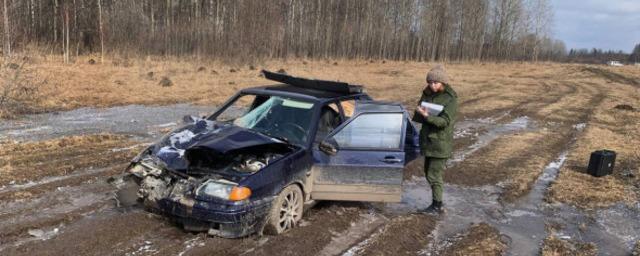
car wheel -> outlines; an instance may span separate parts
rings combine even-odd
[[[303,195],[301,189],[296,185],[290,185],[283,189],[280,193],[272,205],[264,230],[268,234],[275,235],[280,234],[295,226],[302,217],[303,211]]]

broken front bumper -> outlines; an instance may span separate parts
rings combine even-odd
[[[227,238],[234,238],[246,236],[258,231],[269,212],[273,198],[251,201],[241,204],[232,204],[220,202],[204,201],[191,198],[181,197],[179,198],[164,198],[157,201],[157,208],[183,225],[186,230],[195,231],[207,231],[209,234]]]

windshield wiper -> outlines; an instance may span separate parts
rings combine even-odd
[[[291,144],[288,138],[281,136],[274,135],[270,133],[264,132],[263,134],[267,135],[268,136],[285,142],[289,144]]]
[[[287,144],[291,144],[291,143],[288,138],[281,136],[277,136],[272,134],[265,131],[261,131],[256,129],[251,129],[251,130],[259,133],[268,137],[274,138],[279,140],[282,141],[286,142]]]
[[[285,142],[289,144],[291,144],[288,138],[282,136],[278,136],[272,135],[269,134],[269,136]]]

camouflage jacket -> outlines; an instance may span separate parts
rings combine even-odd
[[[452,156],[453,142],[453,132],[458,108],[456,92],[449,85],[445,85],[445,91],[434,93],[426,87],[423,91],[418,107],[422,101],[437,104],[445,106],[443,110],[438,116],[429,116],[425,118],[417,112],[414,113],[413,121],[417,122],[422,124],[420,135],[420,145],[422,155],[429,157],[442,158],[448,158]]]

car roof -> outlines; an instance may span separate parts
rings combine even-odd
[[[292,97],[313,98],[311,99],[322,100],[333,99],[352,96],[365,95],[363,86],[350,84],[344,82],[313,79],[304,78],[291,76],[285,73],[278,73],[262,70],[262,75],[267,79],[273,81],[280,82],[280,84],[271,85],[251,88],[242,90],[244,93],[267,94],[272,94],[283,95]]]
[[[355,92],[356,93],[346,92],[335,92],[331,91],[319,90],[307,88],[292,85],[284,84],[274,84],[276,85],[271,85],[255,87],[244,89],[241,91],[246,93],[261,94],[273,94],[269,92],[281,92],[281,93],[298,95],[302,96],[311,97],[319,100],[323,100],[339,98],[349,96],[366,95],[365,93],[361,93]]]

